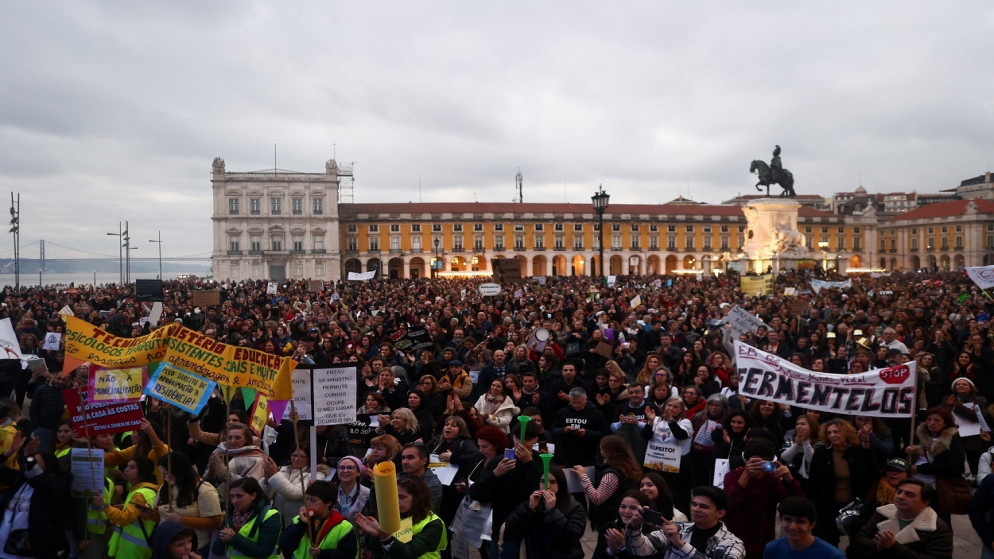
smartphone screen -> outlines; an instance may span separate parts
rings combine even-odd
[[[512,448],[507,448],[504,453],[504,457],[513,460],[516,458],[514,449]]]

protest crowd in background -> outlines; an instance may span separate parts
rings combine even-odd
[[[223,557],[588,558],[580,542],[585,533],[597,537],[593,557],[869,557],[953,557],[951,515],[968,513],[987,557],[994,557],[994,485],[989,402],[994,402],[994,354],[990,317],[994,302],[962,273],[898,274],[814,284],[810,272],[780,273],[771,294],[743,293],[737,277],[634,276],[613,278],[555,277],[505,284],[497,295],[481,296],[478,279],[375,280],[315,286],[313,282],[165,282],[158,324],[147,321],[153,304],[138,301],[134,289],[114,286],[4,290],[2,316],[9,319],[22,359],[0,359],[0,557]],[[148,365],[140,384],[163,393],[81,413],[101,369],[90,363],[66,363],[66,343],[81,339],[66,323],[99,327],[108,353],[132,339],[172,327],[171,350],[183,341],[210,349],[234,346],[294,360],[305,380],[328,368],[354,367],[354,420],[317,427],[295,408],[258,408],[269,386],[235,387],[205,382],[202,401],[178,379]],[[218,370],[238,379],[238,366],[190,361],[191,372]],[[375,477],[392,464],[399,480],[387,492]],[[399,509],[401,529],[389,528],[378,507]],[[217,305],[194,299],[204,290],[217,291]],[[282,362],[252,357],[248,370]],[[79,484],[94,487],[87,497],[76,492]]]

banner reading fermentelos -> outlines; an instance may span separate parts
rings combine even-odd
[[[916,363],[912,360],[903,365],[851,375],[839,375],[809,371],[775,355],[764,352],[741,342],[735,340],[736,366],[740,376],[739,393],[744,396],[833,413],[879,417],[911,417],[915,408]]]
[[[142,366],[157,362],[165,362],[175,367],[192,372],[221,384],[257,389],[271,399],[281,400],[293,398],[291,375],[297,364],[294,360],[252,349],[224,344],[176,323],[168,324],[147,335],[135,338],[120,338],[75,317],[67,316],[64,372],[71,371],[84,362],[110,368]]]

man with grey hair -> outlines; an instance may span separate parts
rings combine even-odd
[[[882,340],[880,344],[887,347],[889,349],[898,349],[902,355],[908,352],[908,348],[904,343],[897,339],[897,333],[895,329],[891,327],[886,327],[882,333]]]
[[[570,390],[568,396],[568,406],[558,412],[552,426],[552,432],[556,441],[556,453],[557,463],[566,466],[582,465],[584,466],[593,465],[600,439],[609,433],[609,427],[606,419],[600,411],[588,404],[586,391],[582,388],[576,387]]]

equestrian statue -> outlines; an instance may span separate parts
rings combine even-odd
[[[758,191],[762,191],[761,185],[766,187],[767,197],[770,197],[770,186],[777,183],[783,190],[779,197],[790,197],[792,198],[796,196],[793,186],[793,176],[790,171],[782,167],[780,156],[781,150],[780,146],[776,144],[770,166],[761,160],[753,160],[750,167],[750,173],[757,173],[759,180],[755,186]]]

